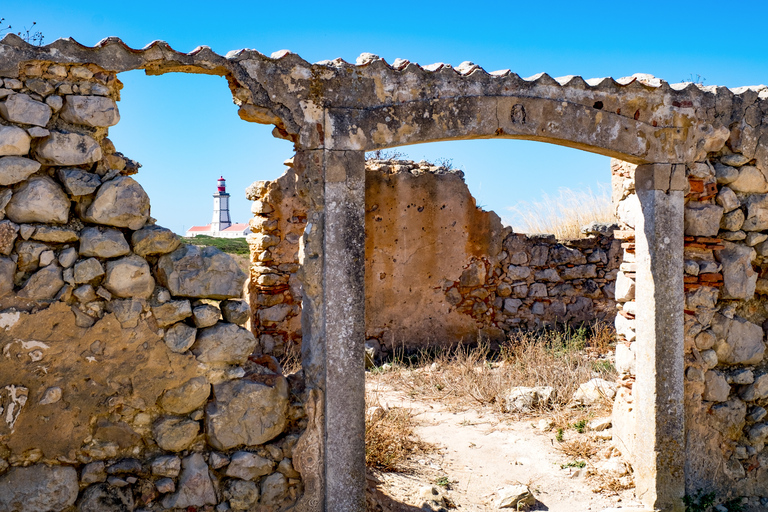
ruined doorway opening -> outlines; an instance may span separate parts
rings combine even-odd
[[[608,233],[618,226],[595,226],[575,240],[558,240],[543,233],[527,236],[507,228],[494,212],[482,211],[467,187],[473,169],[464,169],[466,177],[452,168],[449,151],[435,164],[408,161],[407,157],[446,143],[419,145],[368,153],[366,167],[366,364],[372,367],[367,374],[367,458],[385,488],[412,506],[421,506],[425,496],[402,493],[403,479],[386,471],[412,469],[421,473],[423,485],[437,487],[436,502],[469,500],[501,492],[505,485],[528,482],[520,476],[542,471],[526,454],[504,445],[484,454],[472,431],[475,424],[533,417],[545,427],[521,432],[499,427],[495,434],[536,444],[541,437],[563,448],[567,458],[557,462],[564,467],[539,474],[537,484],[558,486],[551,473],[585,473],[580,466],[602,462],[596,451],[607,453],[605,441],[586,443],[589,421],[610,415],[610,400],[601,396],[616,393],[614,359],[615,279],[624,256],[621,242]],[[400,443],[387,443],[387,436],[402,435],[407,415],[428,419],[414,429],[444,445],[449,454],[439,458],[419,451],[419,443],[410,444],[421,465],[410,462]],[[590,381],[599,388],[597,399],[580,394],[576,401],[585,409],[576,414],[567,407],[580,385]],[[470,456],[484,460],[486,467],[475,472],[460,471],[448,461]],[[631,489],[631,478],[623,471],[610,477],[614,489]],[[494,169],[498,175],[513,182],[519,169]],[[602,177],[613,166],[607,157],[597,156]],[[586,509],[594,494],[582,483],[583,505]],[[541,499],[550,506],[564,498],[555,492]],[[386,503],[390,498],[377,489],[368,494]],[[525,467],[509,469],[506,460],[525,461]],[[564,154],[585,155],[583,151],[558,147]],[[400,458],[399,466],[387,459],[387,449]],[[493,481],[500,472],[519,477]],[[541,179],[547,172],[524,167]],[[514,146],[541,146],[533,142],[513,142]],[[468,452],[463,434],[472,446]],[[540,193],[529,189],[527,197]],[[499,142],[477,141],[498,146]],[[471,487],[483,492],[466,492]]]

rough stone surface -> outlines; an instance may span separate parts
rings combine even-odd
[[[61,118],[65,121],[71,123],[94,127],[108,127],[117,124],[120,118],[115,101],[109,98],[93,96],[88,96],[68,95],[65,100],[64,105],[60,113]]]
[[[249,452],[240,451],[232,454],[230,463],[227,467],[225,474],[228,476],[238,478],[245,480],[254,480],[262,476],[270,474],[275,465],[274,461]]]
[[[537,408],[543,408],[549,406],[555,397],[555,389],[550,386],[539,386],[537,387],[518,387],[512,388],[506,398],[505,410],[509,412],[530,412]]]
[[[153,435],[159,447],[166,451],[179,452],[188,448],[198,435],[200,428],[200,424],[196,421],[178,417],[167,417],[156,422],[153,428]]]
[[[723,267],[723,276],[724,284],[722,297],[734,299],[749,299],[754,295],[757,279],[757,275],[752,266],[752,262],[755,258],[756,254],[754,249],[738,244],[728,242],[724,242],[725,249],[715,253]]]
[[[84,215],[84,219],[90,222],[137,230],[143,227],[149,217],[150,205],[148,196],[139,183],[127,176],[121,176],[106,182],[100,186],[93,201]]]
[[[104,286],[109,292],[118,297],[125,298],[149,298],[154,290],[155,282],[151,274],[148,263],[142,258],[136,255],[132,255],[115,260],[108,261],[106,265],[106,278],[104,282]]]
[[[91,194],[101,185],[101,178],[96,174],[88,172],[75,168],[62,168],[57,170],[57,176],[68,193],[74,196],[83,196]]]
[[[159,405],[167,412],[180,415],[187,414],[203,406],[210,395],[211,387],[210,383],[203,377],[197,377],[174,389],[166,390],[160,398]]]
[[[87,259],[78,261],[74,266],[74,282],[79,284],[92,282],[104,275],[105,273],[104,269],[100,262],[95,258],[89,258]]]
[[[12,156],[9,156],[0,158],[0,185],[6,186],[21,182],[40,169],[41,164],[28,158]]]
[[[153,460],[151,464],[151,471],[153,475],[165,477],[175,478],[179,475],[181,468],[181,460],[178,456],[172,455],[164,455]]]
[[[65,466],[54,466],[33,465],[33,466],[12,468],[4,475],[0,476],[0,510],[20,512],[61,511],[74,504],[78,494],[78,477],[77,472],[74,468]]]
[[[0,125],[0,156],[22,156],[28,154],[30,149],[31,138],[27,132],[19,127]]]
[[[496,492],[498,498],[496,506],[500,509],[510,508],[516,510],[523,509],[534,504],[536,500],[529,488],[525,485],[514,485],[512,486],[505,487]]]
[[[755,364],[761,361],[765,352],[765,344],[763,340],[764,335],[761,327],[740,317],[728,318],[717,313],[713,318],[712,329],[717,338],[715,349],[719,361],[726,364]]]
[[[70,202],[66,195],[59,185],[50,178],[39,176],[30,179],[22,184],[14,193],[5,210],[8,218],[17,223],[29,223],[34,222],[62,224],[67,222],[69,216]]]
[[[718,402],[723,402],[727,400],[731,389],[725,378],[721,372],[710,370],[705,373],[705,389],[703,395],[704,400]]]
[[[288,405],[288,388],[286,380],[280,376],[272,386],[246,380],[233,380],[214,385],[214,399],[206,406],[206,427],[211,445],[218,449],[225,450],[240,446],[250,446],[262,444],[274,438],[281,433],[287,421],[286,416]]]
[[[164,328],[181,321],[192,315],[190,303],[188,300],[172,300],[161,305],[152,307],[152,312],[157,322],[159,327]]]
[[[235,324],[219,323],[214,326],[201,330],[192,349],[198,360],[204,363],[235,364],[243,363],[253,351],[256,346],[257,341],[251,332]]]
[[[210,327],[214,325],[218,322],[221,315],[219,308],[209,304],[203,304],[193,308],[192,315],[193,313],[193,319],[196,327],[201,328]]]
[[[264,479],[261,484],[261,494],[260,503],[268,506],[272,505],[273,506],[278,505],[283,498],[288,487],[287,477],[280,473],[273,473]]]
[[[228,500],[230,507],[234,510],[251,510],[257,503],[259,499],[259,489],[256,483],[237,479],[226,481],[223,491],[224,497]]]
[[[96,227],[87,227],[81,231],[79,252],[81,256],[87,257],[108,258],[113,258],[126,255],[130,252],[130,248],[122,232],[116,229],[112,229]]]
[[[44,103],[34,100],[29,96],[25,94],[14,94],[7,98],[4,102],[0,102],[0,115],[7,121],[14,123],[29,125],[34,125],[44,127],[50,119],[51,115],[51,108]]]
[[[154,225],[152,226],[147,226],[133,233],[131,239],[133,250],[138,256],[145,257],[151,255],[160,255],[172,252],[177,249],[181,242],[178,236],[169,229]]]
[[[100,145],[90,136],[64,132],[52,131],[50,135],[42,140],[36,147],[35,154],[37,160],[46,165],[63,166],[75,166],[94,163],[102,159],[102,151]]]
[[[709,236],[707,237],[717,236],[723,212],[723,207],[706,203],[690,202],[686,205],[685,220],[685,235],[692,236]]]
[[[78,505],[78,512],[122,512],[134,510],[135,503],[132,491],[127,487],[119,487],[102,483],[87,488],[83,493]]]
[[[250,319],[250,308],[247,302],[240,300],[225,300],[220,304],[221,312],[225,321],[228,322],[239,325],[245,324]]]
[[[30,277],[18,293],[18,296],[26,299],[37,300],[49,300],[54,298],[65,283],[62,277],[62,269],[57,265],[49,265],[39,270]]]
[[[207,465],[202,455],[197,452],[183,459],[182,464],[183,468],[180,477],[176,493],[166,496],[162,502],[163,507],[169,509],[173,508],[184,509],[188,507],[202,507],[206,505],[215,505],[217,501],[216,496]]]
[[[231,256],[213,247],[202,247],[190,245],[183,245],[172,253],[161,256],[158,262],[158,276],[162,285],[169,289],[172,295],[186,297],[201,297],[215,299],[237,298],[241,296],[246,276]]]
[[[197,329],[183,323],[179,323],[169,328],[168,328],[164,335],[165,343],[172,352],[181,353],[185,352],[191,348],[195,342],[196,339]]]

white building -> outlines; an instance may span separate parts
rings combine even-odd
[[[222,175],[218,181],[217,191],[213,196],[214,199],[212,223],[204,226],[193,226],[186,231],[185,237],[193,237],[197,235],[203,235],[222,238],[243,238],[251,233],[250,228],[246,223],[232,223],[229,211],[229,199],[230,195],[226,192],[226,182]]]

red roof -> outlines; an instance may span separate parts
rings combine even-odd
[[[210,231],[211,229],[211,225],[209,224],[210,225],[200,226],[193,226],[186,231],[191,231],[195,232],[196,231]]]
[[[248,224],[244,223],[235,223],[237,224],[233,224],[229,227],[221,231],[226,232],[232,232],[236,231],[241,232],[245,230],[248,226]]]

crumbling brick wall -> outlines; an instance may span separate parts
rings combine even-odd
[[[274,358],[259,358],[257,339],[243,326],[249,318],[249,305],[240,300],[246,276],[232,258],[217,249],[183,245],[173,232],[154,224],[148,196],[133,176],[140,166],[116,151],[106,134],[119,120],[117,102],[122,85],[114,73],[89,65],[30,62],[22,66],[17,76],[0,78],[0,511],[69,510],[77,500],[79,510],[104,510],[104,503],[119,504],[120,510],[183,509],[224,504],[240,510],[256,507],[271,510],[288,507],[304,493],[296,445],[306,424],[300,376],[284,376]]]
[[[557,240],[551,235],[520,235],[503,226],[497,214],[478,208],[464,181],[463,172],[429,164],[398,160],[371,160],[366,163],[366,330],[368,343],[387,351],[488,340],[500,342],[513,330],[601,320],[611,322],[615,313],[613,292],[621,248],[606,226],[583,239]],[[296,186],[300,177],[290,168],[278,180],[253,183],[246,194],[253,202],[252,235],[248,236],[252,263],[249,293],[253,311],[252,328],[265,353],[283,354],[300,341],[301,287],[296,277],[299,243],[306,221],[306,208]]]

